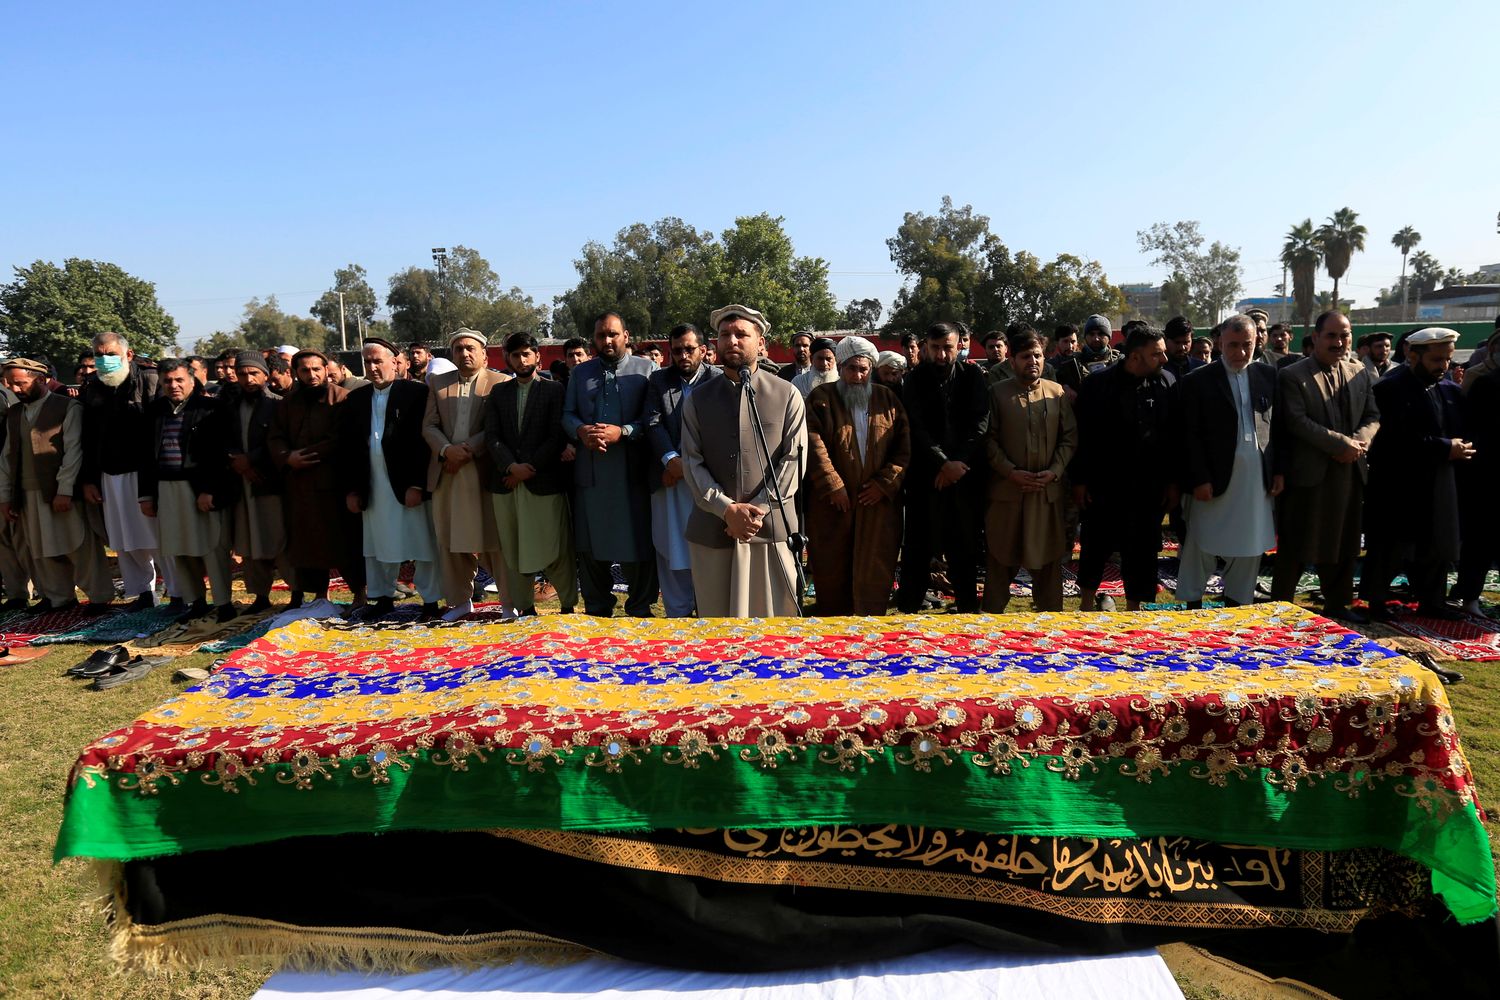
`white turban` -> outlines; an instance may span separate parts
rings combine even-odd
[[[889,365],[893,365],[903,369],[907,367],[907,359],[902,355],[896,352],[890,351],[881,351],[878,356],[876,362],[876,367],[884,367]]]
[[[857,336],[846,336],[837,343],[835,350],[835,357],[836,365],[840,370],[850,360],[857,357],[865,357],[874,368],[879,354],[873,344],[867,339]]]

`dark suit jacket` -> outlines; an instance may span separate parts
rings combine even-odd
[[[1424,521],[1436,516],[1451,516],[1451,512],[1433,512],[1434,481],[1440,468],[1449,464],[1452,438],[1463,437],[1461,389],[1443,380],[1433,388],[1433,398],[1410,366],[1403,364],[1376,381],[1373,392],[1380,411],[1380,426],[1369,448],[1369,487],[1366,497],[1366,522],[1393,526],[1402,522]],[[1433,406],[1434,398],[1444,415],[1441,424]]]
[[[658,465],[662,465],[666,454],[680,452],[683,378],[675,367],[669,366],[653,373],[648,377],[647,424],[647,436],[651,452]],[[704,363],[700,365],[694,385],[699,385],[722,374],[721,368]],[[661,477],[657,475],[648,477],[653,493],[661,488]]]
[[[261,476],[261,482],[252,486],[252,495],[257,497],[281,494],[281,471],[274,459],[269,443],[272,428],[282,397],[265,387],[260,393],[251,416],[248,436],[249,448],[241,446],[239,407],[244,394],[235,386],[232,391],[221,393],[218,398],[223,406],[229,455],[244,453],[249,457],[252,468]],[[236,491],[236,500],[242,496],[242,492]]]
[[[1183,434],[1183,463],[1180,485],[1184,492],[1190,492],[1204,482],[1210,483],[1215,497],[1222,495],[1228,488],[1239,438],[1239,418],[1226,367],[1220,361],[1189,371],[1177,384],[1178,406]],[[1267,363],[1253,362],[1248,366],[1249,391],[1258,446],[1262,457],[1263,485],[1269,492],[1273,470],[1272,455],[1272,421],[1276,382],[1275,371]]]
[[[518,424],[516,411],[519,383],[513,378],[493,388],[486,397],[484,412],[484,432],[490,460],[488,489],[496,493],[510,493],[502,483],[508,468],[513,463],[530,464],[536,469],[536,476],[522,484],[534,495],[553,495],[565,492],[569,484],[567,464],[561,461],[561,454],[568,442],[563,430],[562,418],[565,390],[561,384],[536,377],[528,391],[523,419]]]
[[[392,489],[399,502],[404,502],[407,489],[414,486],[425,491],[430,451],[423,437],[422,428],[428,390],[423,383],[401,379],[391,384],[381,445]],[[370,435],[374,386],[367,384],[349,393],[344,404],[340,408],[338,462],[343,491],[359,497],[362,505],[368,505],[371,485],[368,443]]]
[[[634,430],[630,438],[610,447],[625,449],[633,481],[643,480],[645,468],[645,413],[648,375],[658,369],[648,360],[630,354],[619,361],[615,375],[621,403],[619,426],[632,425]],[[605,368],[597,357],[577,365],[567,383],[562,428],[569,439],[576,442],[578,426],[599,422],[597,406],[605,381]],[[574,464],[574,481],[579,488],[595,486],[594,473],[595,452],[579,446]]]
[[[977,489],[985,486],[988,476],[988,462],[985,442],[988,428],[989,400],[986,373],[976,365],[961,363],[955,364],[951,384],[945,385],[938,367],[924,362],[910,372],[903,383],[902,400],[907,410],[912,446],[911,469],[905,480],[908,493],[930,492],[933,479],[944,462],[950,460],[964,461],[972,469],[959,484]]]
[[[164,475],[159,465],[162,425],[171,412],[171,403],[164,397],[158,397],[146,410],[151,430],[138,457],[138,490],[141,499],[157,499],[159,480],[168,477],[187,480],[195,494],[210,494],[214,499],[214,510],[225,510],[239,492],[239,477],[229,471],[226,427],[223,408],[219,400],[208,396],[198,387],[188,399],[182,413],[183,421],[181,444],[186,468]]]

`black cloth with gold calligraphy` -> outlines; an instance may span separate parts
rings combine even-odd
[[[1421,866],[1383,850],[1324,852],[1216,844],[1183,838],[1108,839],[1013,836],[892,825],[749,830],[676,830],[623,835],[511,830],[314,837],[126,863],[115,899],[125,953],[165,948],[191,962],[196,941],[213,938],[215,953],[264,954],[273,939],[284,954],[290,930],[306,929],[307,963],[322,959],[315,942],[337,937],[342,960],[370,941],[367,964],[382,965],[381,949],[398,939],[411,962],[410,936],[422,935],[434,962],[495,960],[483,943],[502,933],[538,935],[633,960],[683,967],[734,970],[812,967],[886,957],[962,943],[1008,952],[1120,951],[1185,940],[1271,974],[1336,985],[1338,996],[1384,996],[1394,984],[1417,996],[1435,964],[1457,979],[1448,996],[1500,974],[1500,943],[1495,922],[1459,928],[1430,895]]]

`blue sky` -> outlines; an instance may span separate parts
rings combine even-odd
[[[1500,137],[1495,48],[1500,4],[1138,4],[520,4],[47,5],[4,2],[0,89],[7,103],[0,167],[0,267],[78,256],[111,260],[149,281],[182,327],[183,344],[235,323],[246,298],[276,293],[286,309],[303,313],[344,263],[363,263],[382,296],[390,273],[428,260],[430,246],[465,244],[484,252],[503,280],[546,302],[571,285],[581,244],[669,214],[718,231],[743,214],[782,214],[799,252],[826,258],[839,301],[874,295],[888,304],[900,283],[884,245],[907,211],[935,211],[944,193],[976,207],[1011,248],[1095,257],[1115,282],[1158,280],[1133,235],[1157,220],[1200,219],[1206,236],[1243,248],[1247,294],[1270,294],[1282,236],[1291,223],[1351,205],[1371,229],[1370,251],[1355,258],[1344,286],[1365,304],[1400,271],[1389,234],[1410,223],[1445,266],[1500,263]]]

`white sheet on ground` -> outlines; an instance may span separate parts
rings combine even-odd
[[[818,969],[738,974],[685,971],[600,958],[558,967],[521,963],[469,971],[445,968],[407,974],[374,973],[278,972],[256,995],[255,1000],[501,1000],[571,1000],[594,997],[610,1000],[853,1000],[1015,1000],[1061,996],[1115,1000],[1182,1000],[1182,995],[1164,961],[1155,951],[1099,956],[1004,955],[963,947],[905,956],[889,960]]]

